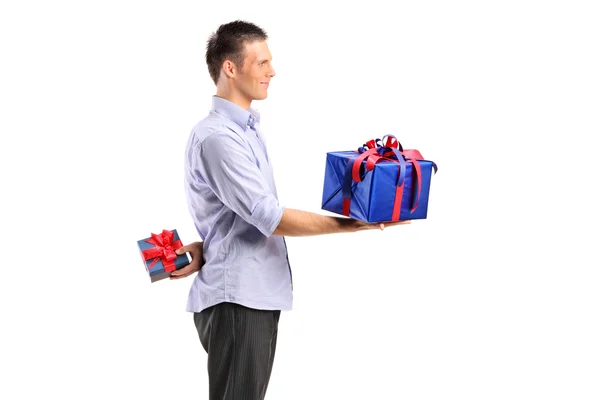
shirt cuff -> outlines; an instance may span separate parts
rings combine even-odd
[[[252,217],[253,223],[259,230],[264,235],[268,237],[272,235],[272,234],[279,224],[282,217],[284,208],[279,205],[277,199],[273,196],[266,196],[257,204],[252,212]]]

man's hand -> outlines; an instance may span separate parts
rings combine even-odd
[[[316,213],[290,208],[284,208],[284,212],[278,225],[273,232],[274,235],[285,236],[309,236],[350,232],[354,232],[362,230],[377,229],[384,230],[385,227],[406,224],[410,224],[410,220],[402,221],[393,221],[382,223],[368,223],[351,218],[338,216],[323,215]]]
[[[191,254],[192,260],[189,264],[182,268],[174,271],[171,273],[170,280],[172,280],[184,278],[200,270],[200,268],[204,265],[203,250],[203,242],[195,242],[184,246],[183,246],[175,251],[178,255],[188,252]]]
[[[404,220],[391,222],[381,223],[368,223],[361,221],[355,220],[358,225],[357,231],[358,230],[379,229],[383,231],[385,227],[387,227],[399,225],[410,224],[412,220]]]

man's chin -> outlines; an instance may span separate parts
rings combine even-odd
[[[267,98],[268,96],[269,95],[265,92],[262,93],[258,94],[257,94],[255,98],[257,100],[263,100]]]

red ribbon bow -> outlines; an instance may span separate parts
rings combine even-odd
[[[171,272],[177,269],[176,268],[174,261],[177,257],[176,250],[183,246],[180,240],[173,241],[174,237],[174,232],[166,230],[164,230],[159,235],[151,233],[151,238],[144,241],[154,245],[154,248],[143,250],[142,253],[144,260],[154,259],[148,267],[149,271],[160,260],[163,264],[165,272]]]
[[[362,163],[366,158],[366,171],[374,170],[376,164],[383,160],[399,163],[399,174],[400,172],[400,165],[399,160],[392,157],[396,156],[395,152],[391,150],[380,155],[377,149],[381,147],[397,149],[406,162],[412,164],[416,175],[416,196],[413,202],[413,206],[410,212],[414,212],[417,208],[421,196],[422,180],[421,168],[418,161],[424,159],[420,152],[414,149],[410,149],[404,150],[397,139],[391,135],[384,136],[385,141],[385,145],[380,145],[377,141],[380,139],[373,139],[366,142],[364,146],[368,148],[355,160],[352,170],[353,181],[358,182],[362,180],[359,173]],[[404,180],[399,187],[397,185],[394,201],[391,220],[396,221],[400,220],[400,214],[404,188]],[[350,199],[344,199],[342,215],[350,216]]]

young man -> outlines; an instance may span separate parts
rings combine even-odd
[[[235,21],[221,26],[208,40],[206,54],[209,73],[217,88],[209,115],[193,128],[185,152],[185,185],[190,213],[203,242],[192,243],[179,249],[178,253],[191,252],[193,262],[172,274],[172,279],[180,279],[198,271],[189,293],[187,311],[192,312],[201,343],[208,355],[209,392],[211,400],[258,400],[264,398],[272,369],[276,345],[278,323],[281,310],[290,310],[292,305],[292,277],[284,236],[305,236],[357,231],[367,229],[384,229],[383,224],[369,224],[349,218],[326,216],[280,206],[267,151],[260,129],[260,115],[251,106],[252,100],[265,100],[270,82],[275,75],[265,32],[253,23]],[[403,224],[409,221],[401,221],[389,225]]]

